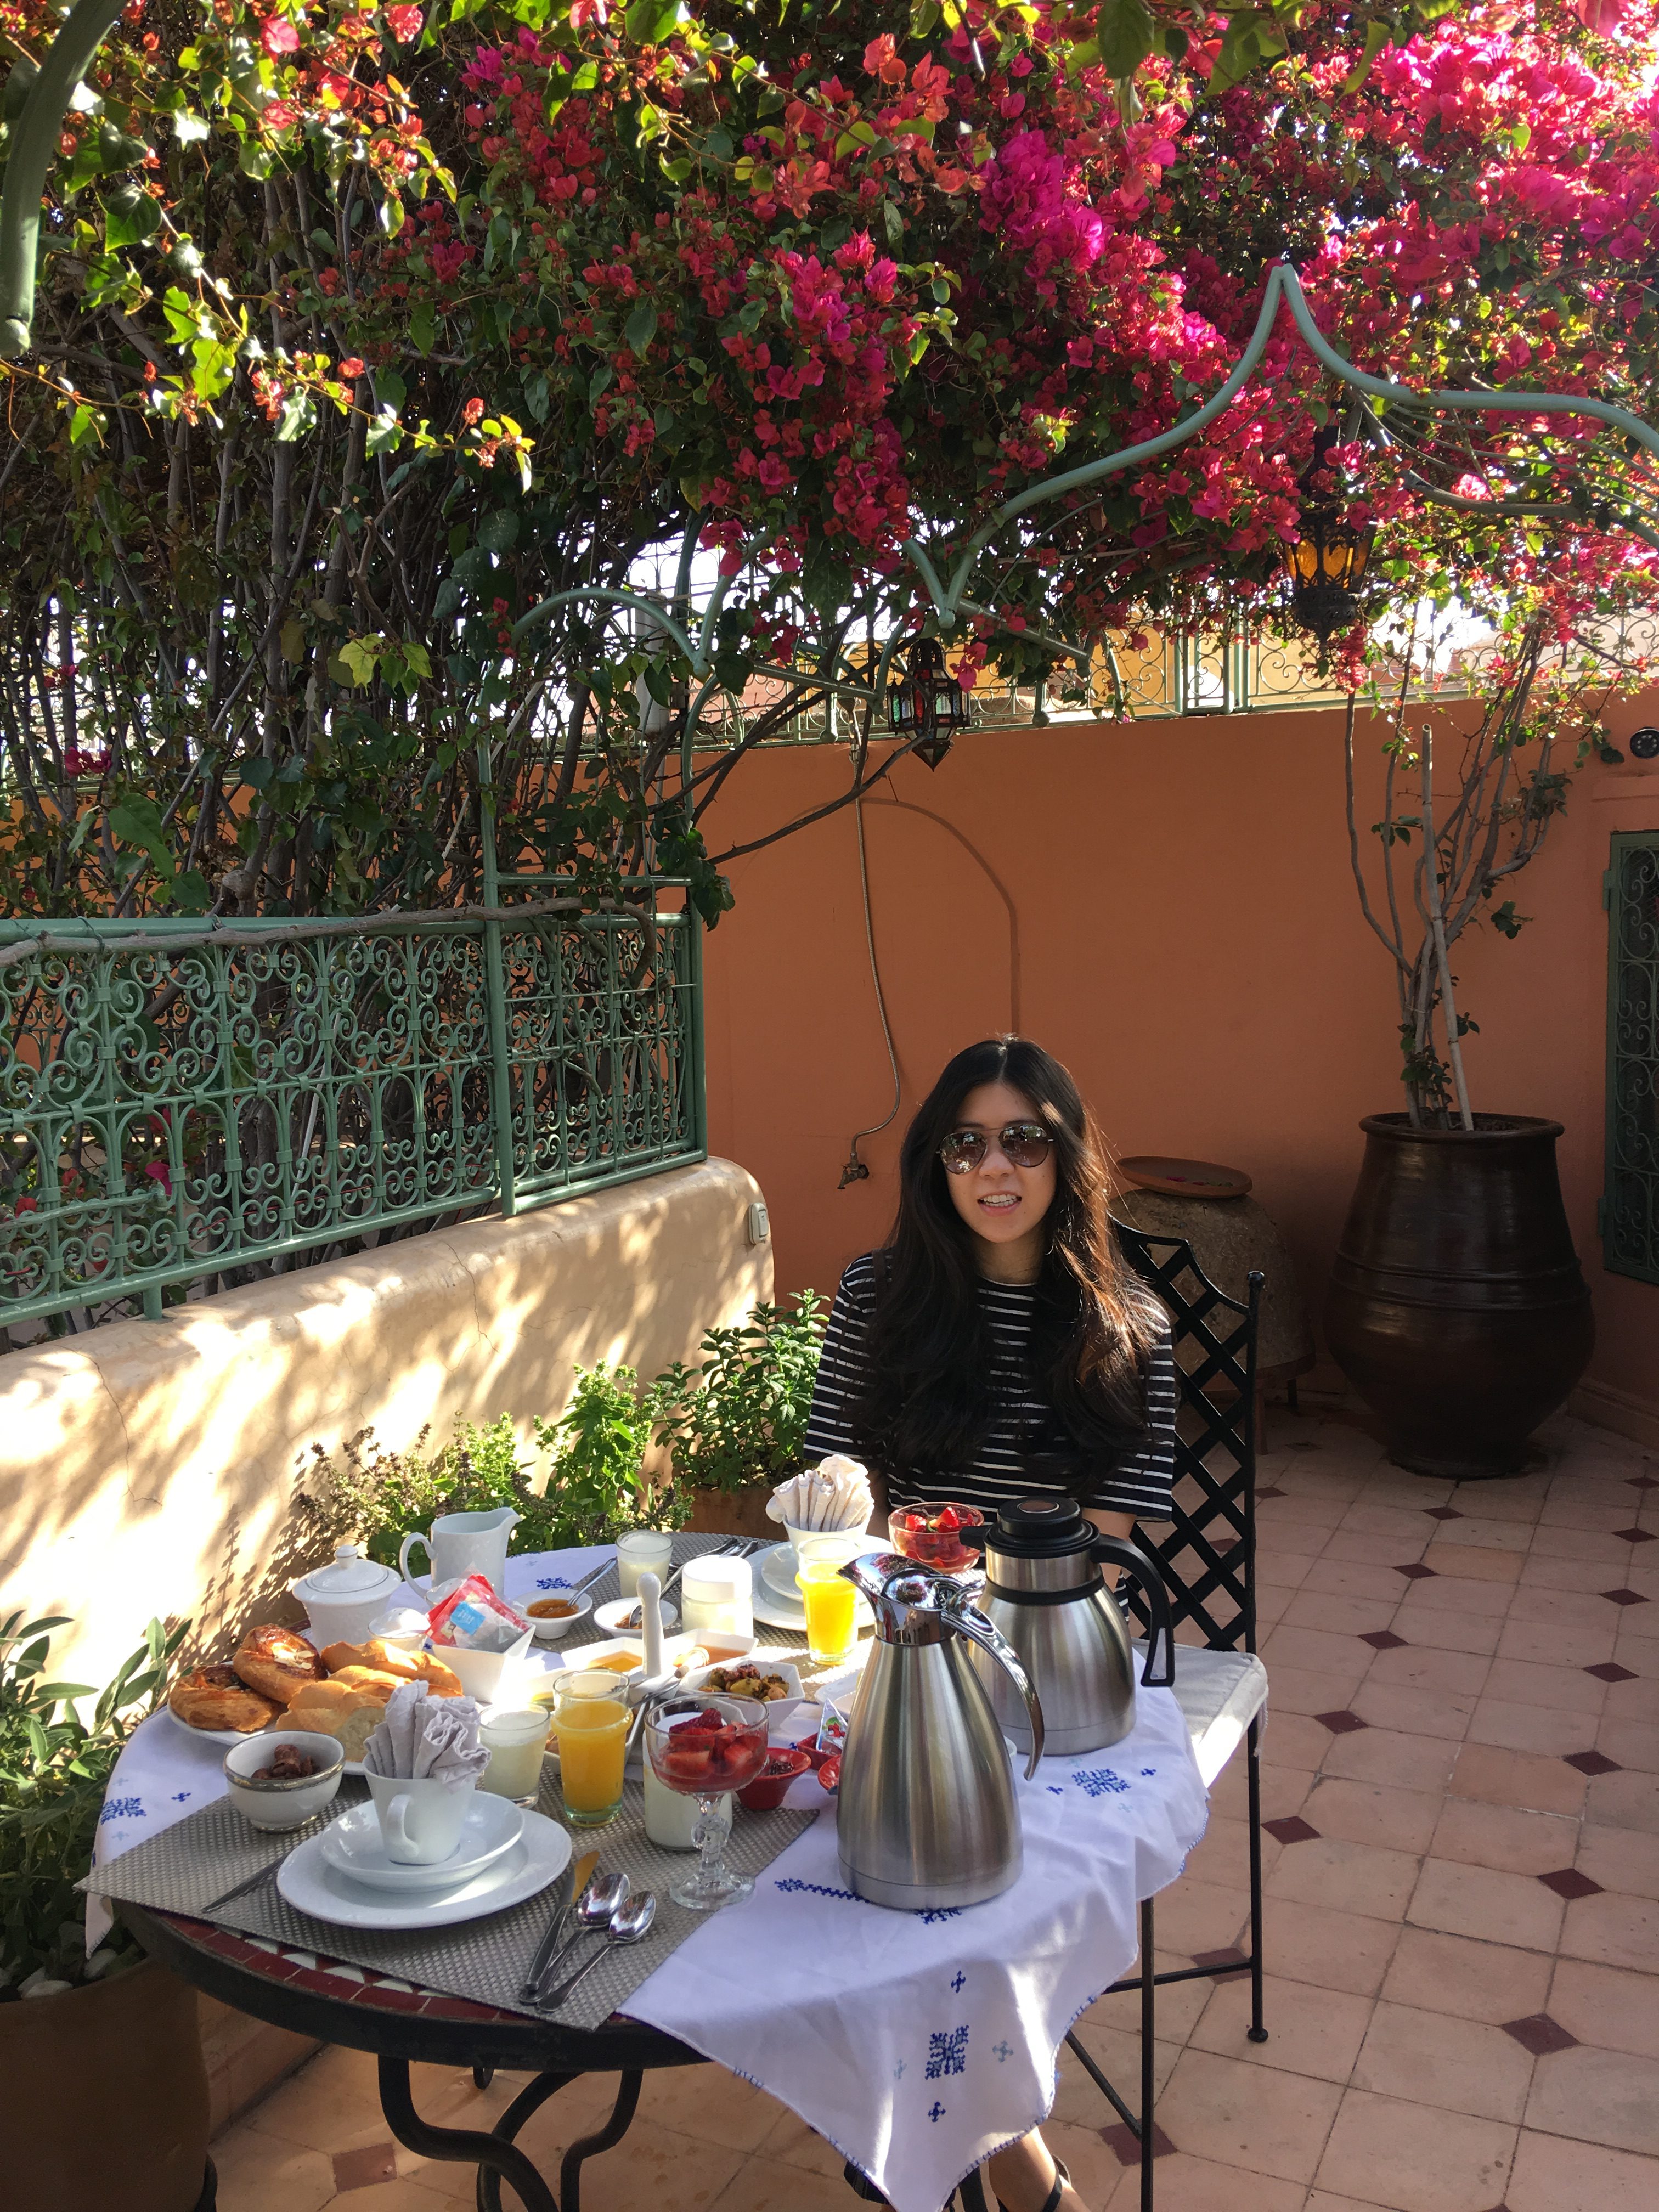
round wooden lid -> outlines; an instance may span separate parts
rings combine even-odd
[[[1126,1182],[1141,1188],[1166,1194],[1199,1199],[1220,1200],[1243,1197],[1252,1188],[1252,1178],[1244,1171],[1209,1162],[1158,1156],[1131,1156],[1116,1162],[1118,1175]]]

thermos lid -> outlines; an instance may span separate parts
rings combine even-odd
[[[1011,1501],[1000,1510],[994,1533],[987,1539],[990,1547],[999,1553],[1020,1557],[1059,1557],[1089,1550],[1098,1532],[1085,1520],[1077,1500],[1066,1496],[1038,1494]]]

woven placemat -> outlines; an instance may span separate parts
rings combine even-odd
[[[630,1780],[617,1818],[600,1829],[572,1829],[573,1863],[594,1849],[605,1869],[628,1871],[635,1893],[653,1890],[659,1903],[649,1934],[635,1945],[611,1947],[559,2011],[538,2013],[518,1996],[521,1980],[552,1911],[569,1899],[570,1873],[537,1896],[501,1911],[450,1928],[401,1931],[361,1930],[325,1923],[291,1909],[271,1882],[210,1912],[207,1907],[242,1878],[284,1858],[295,1838],[254,1831],[227,1798],[204,1808],[94,1871],[81,1887],[100,1896],[212,1921],[250,1935],[447,1993],[570,2026],[592,2028],[624,2007],[629,1996],[708,1916],[675,1905],[667,1891],[695,1865],[695,1854],[661,1850],[645,1834],[642,1786]],[[743,1873],[756,1875],[817,1816],[815,1811],[739,1812],[726,1850],[726,1863]],[[545,1764],[538,1810],[558,1820],[564,1814],[556,1771]],[[328,1813],[302,1832],[302,1841],[367,1794],[348,1779]],[[572,1969],[599,1940],[585,1937]]]

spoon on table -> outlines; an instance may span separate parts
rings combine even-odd
[[[562,2003],[588,1972],[606,1954],[611,1945],[625,1945],[641,1942],[652,1925],[657,1906],[654,1893],[648,1891],[629,1898],[610,1918],[607,1942],[562,1984],[538,1998],[538,2009],[550,2009]]]
[[[611,1873],[595,1871],[572,1909],[572,1917],[577,1924],[574,1931],[532,1980],[527,1981],[521,1990],[521,2001],[541,2002],[541,1993],[557,1967],[563,1963],[585,1933],[603,1933],[628,1899],[632,1884],[625,1870]]]

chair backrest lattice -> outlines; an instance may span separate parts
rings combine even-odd
[[[1255,1650],[1255,1516],[1257,1328],[1263,1275],[1253,1270],[1245,1304],[1230,1297],[1207,1279],[1185,1239],[1153,1235],[1115,1219],[1113,1225],[1125,1258],[1157,1296],[1170,1318],[1179,1391],[1172,1527],[1161,1537],[1137,1524],[1133,1538],[1154,1559],[1165,1581],[1179,1641],[1191,1641],[1193,1630],[1210,1650]],[[1133,1588],[1127,1603],[1139,1631],[1147,1627],[1148,1612]]]

